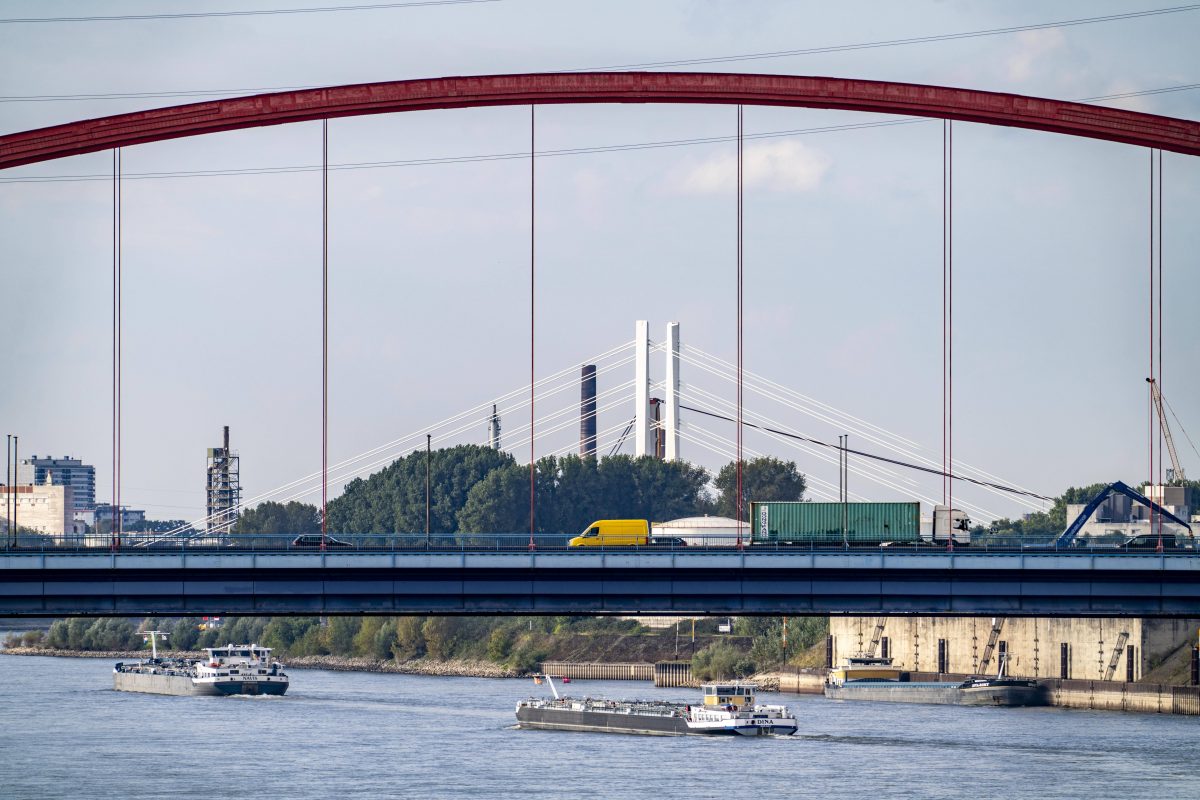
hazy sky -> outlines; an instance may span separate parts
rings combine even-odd
[[[780,51],[992,29],[1166,7],[1149,2],[568,2],[504,0],[492,3],[329,13],[160,20],[0,24],[0,133],[188,101],[187,97],[13,101],[28,96],[266,89],[456,75],[574,69]],[[961,122],[955,125],[955,455],[1015,483],[1052,496],[1070,485],[1147,476],[1148,152],[1142,148]],[[124,502],[164,518],[202,514],[205,452],[231,424],[248,496],[299,479],[320,467],[320,174],[294,173],[129,179],[124,182]],[[941,460],[941,122],[915,124],[759,139],[746,143],[746,368],[921,444]],[[334,171],[330,177],[331,363],[330,446],[333,463],[412,432],[399,453],[423,444],[426,425],[520,388],[528,379],[528,160],[513,159]],[[561,371],[631,339],[635,319],[649,319],[656,340],[668,320],[680,320],[685,345],[732,360],[735,235],[731,142],[546,157],[538,162],[538,374]],[[0,296],[4,299],[0,432],[21,434],[22,454],[72,454],[96,465],[99,498],[110,497],[111,187],[107,181],[1,182],[28,176],[107,174],[112,155],[99,152],[0,174]],[[1200,82],[1200,10],[1158,16],[957,40],[703,65],[689,69],[862,77],[1078,99]],[[1200,161],[1168,152],[1165,160],[1165,394],[1185,426],[1199,442]],[[341,119],[330,122],[330,161],[339,164],[523,153],[528,147],[528,108],[494,108]],[[548,106],[538,110],[539,151],[728,136],[736,130],[734,107]],[[320,123],[305,123],[131,147],[122,156],[126,174],[319,165]],[[751,107],[745,113],[747,134],[886,120],[882,115]],[[1107,102],[1191,120],[1200,117],[1200,89]],[[0,4],[4,19],[98,14],[98,4],[60,1]],[[844,431],[751,394],[746,406],[825,440]],[[751,433],[749,447],[798,461],[802,470],[836,483],[832,465]],[[857,493],[880,499],[941,495],[937,478],[905,490],[853,479]],[[301,0],[226,3],[191,0],[170,9],[297,8]],[[729,384],[685,363],[687,390],[732,395]],[[1013,515],[1023,508],[1007,499],[967,492],[987,512]],[[112,2],[104,15],[161,11],[161,3]],[[601,414],[600,429],[618,426],[632,415],[632,400]],[[571,445],[577,426],[538,442],[539,455]],[[726,459],[684,441],[684,456],[713,467]],[[631,365],[601,375],[601,392],[633,379]],[[1200,474],[1200,458],[1176,429],[1183,464]],[[475,424],[446,441],[485,441],[482,413]],[[542,407],[568,406],[573,386]],[[725,437],[731,426],[690,418]],[[503,419],[515,431],[526,410]]]

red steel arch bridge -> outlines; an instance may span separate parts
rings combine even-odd
[[[158,141],[250,128],[343,117],[440,109],[557,104],[648,103],[756,105],[872,112],[1014,127],[1128,144],[1153,150],[1200,156],[1200,122],[1082,103],[960,88],[828,77],[690,72],[575,72],[450,77],[315,88],[201,102],[80,121],[0,136],[0,169]],[[1045,588],[1063,579],[1064,563],[984,553],[970,555],[973,588],[964,593],[962,562],[920,559],[918,574],[895,584],[884,555],[863,587],[857,556],[817,577],[817,563],[791,564],[789,555],[772,558],[768,586],[758,586],[760,573],[744,554],[720,556],[725,592],[718,605],[722,611],[759,613],[862,611],[992,613],[1022,608],[1022,596],[1040,598],[1024,607],[1027,613],[1119,613],[1120,608],[1167,615],[1195,615],[1200,597],[1200,560],[1182,555],[1124,562],[1098,562],[1116,568],[1100,584],[1079,584],[1069,599],[1049,600]],[[252,557],[236,566],[237,602],[198,590],[206,610],[231,610],[246,602],[246,611],[277,613],[329,610],[330,581],[377,581],[381,598],[346,600],[345,611],[410,608],[414,610],[563,613],[562,596],[575,577],[566,562],[585,570],[594,595],[580,611],[713,609],[711,597],[698,601],[696,585],[711,580],[714,562],[689,559],[656,562],[651,586],[618,557],[610,564],[586,554],[558,553],[551,559],[482,560],[468,579],[465,564],[447,565],[347,561],[330,574],[323,554],[302,582],[287,581],[286,600],[259,605],[250,600],[256,580],[277,579],[278,564],[261,564]],[[179,599],[188,594],[169,574],[183,565],[161,563],[161,553],[121,553],[119,563],[78,565],[89,575],[82,582],[42,556],[9,551],[2,559],[8,577],[21,576],[23,600],[1,607],[17,613],[89,614],[121,610],[117,596],[129,596],[107,581],[134,581],[138,614],[201,609]],[[446,590],[452,599],[436,608],[402,603],[394,598],[418,596],[449,574],[453,581],[477,582],[487,600],[473,606],[463,583]],[[606,606],[601,588],[609,578],[621,584],[620,601]],[[741,370],[741,300],[739,288],[739,374]],[[741,271],[740,175],[739,171],[739,279]],[[972,601],[955,603],[955,594],[968,594]],[[741,430],[741,394],[739,385],[737,423]],[[133,577],[144,558],[143,581]],[[923,602],[904,602],[903,597],[927,597]],[[531,493],[531,549],[534,512]]]

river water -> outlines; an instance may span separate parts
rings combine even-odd
[[[514,730],[516,700],[546,690],[527,681],[295,670],[285,698],[185,698],[114,692],[106,660],[0,656],[0,798],[497,798],[836,798],[840,800],[890,798],[1200,798],[1200,718],[1054,709],[992,709],[828,701],[814,696],[763,695],[764,701],[789,703],[800,719],[800,734],[786,739],[673,738]],[[575,681],[564,689],[593,696],[695,699],[695,693],[631,682]]]

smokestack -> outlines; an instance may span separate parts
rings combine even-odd
[[[229,426],[227,425],[223,427],[223,447],[227,452],[230,448],[230,443]]]
[[[580,456],[596,458],[597,439],[597,402],[596,365],[582,365],[581,374],[580,438]]]

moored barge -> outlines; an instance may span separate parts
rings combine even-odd
[[[849,657],[845,664],[831,672],[824,687],[824,695],[830,699],[977,706],[1035,706],[1048,704],[1048,691],[1035,680],[1004,677],[1004,658],[996,677],[971,677],[963,681],[911,681],[908,674],[893,666],[891,658]]]

